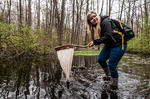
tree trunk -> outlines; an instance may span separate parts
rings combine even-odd
[[[145,23],[148,24],[148,9],[147,4],[147,0],[144,0],[144,4],[145,14]]]
[[[102,15],[103,10],[104,0],[102,0],[101,10],[100,15]]]
[[[108,4],[108,0],[106,0],[106,15],[108,15],[108,9],[109,11],[108,7],[109,5]]]
[[[19,0],[19,9],[20,13],[19,18],[19,23],[21,26],[22,22],[22,0]]]
[[[37,27],[40,28],[40,18],[41,20],[40,15],[40,0],[38,0],[37,7]]]
[[[27,4],[27,0],[25,0],[25,21],[27,25],[28,23],[28,18],[29,8]]]
[[[109,0],[109,17],[111,14],[112,7],[114,0]]]
[[[131,18],[130,18],[131,6],[131,2],[128,0],[128,5],[129,3],[128,7],[129,5],[127,16],[127,25],[131,26],[130,25]]]
[[[54,23],[57,31],[60,25],[58,24],[60,24],[60,20],[61,20],[59,16],[57,4],[57,0],[53,0],[54,4],[55,5],[53,5],[55,10],[54,11],[55,15],[54,13],[55,16],[54,17],[55,22],[54,20],[55,23]],[[58,34],[59,36],[59,31]],[[56,18],[55,19],[55,17],[56,17]]]
[[[143,31],[143,22],[144,24],[143,15],[143,11],[142,6],[140,6],[141,17],[142,23],[141,31]],[[140,0],[141,5],[142,3],[142,0]]]
[[[49,12],[50,14],[49,18],[50,16],[50,25],[49,23],[50,26],[49,27],[50,39],[54,38],[53,37],[52,31],[53,29],[54,24],[53,26],[54,22],[54,11],[53,0],[50,0],[50,7],[49,11],[51,12]]]
[[[31,5],[32,0],[28,0],[28,10],[29,8],[28,13],[28,25],[31,26],[32,24],[32,14],[31,10],[32,12]]]
[[[46,25],[45,29],[46,27],[46,32],[48,32],[48,22],[49,24],[48,17],[48,13],[49,15],[48,10],[48,0],[46,0],[46,9],[45,22]]]
[[[132,15],[131,20],[132,24],[131,22],[131,27],[134,28],[134,18],[136,11],[135,11],[136,9],[135,5],[136,1],[134,0],[132,10]]]
[[[120,13],[120,18],[119,18],[121,21],[122,15],[124,4],[124,0],[123,0]],[[129,7],[130,9],[130,6]]]
[[[111,0],[109,0],[109,1],[108,5],[109,3],[109,7],[108,16],[110,16],[111,12]]]
[[[79,46],[79,41],[80,43],[79,39],[80,41],[80,35],[82,35],[81,32],[81,23],[82,25],[81,20],[82,8],[83,4],[83,0],[80,0],[80,5],[79,18],[78,26],[77,37],[78,38],[77,43]]]
[[[87,0],[86,3],[86,15],[88,13],[89,9],[89,0]],[[88,35],[87,30],[86,28],[85,40],[84,44],[87,45]]]
[[[63,31],[63,26],[64,28],[63,24],[64,25],[65,11],[65,1],[67,0],[62,0],[61,11],[61,18],[59,28],[59,33],[58,31],[59,35],[59,43],[60,47],[62,45]]]
[[[10,25],[11,21],[11,8],[12,2],[13,1],[9,0],[9,4],[8,11],[8,22]]]
[[[71,0],[73,1],[72,10],[72,32],[71,39],[71,43],[74,43],[74,39],[75,37],[74,32],[75,34],[74,29],[74,18],[75,14],[74,16],[75,12],[74,14],[75,10],[75,0]]]
[[[76,0],[77,13],[76,16],[76,24],[75,33],[75,37],[73,38],[76,38],[75,42],[76,44],[78,40],[78,36],[79,28],[78,30],[79,20],[79,4],[78,0]]]
[[[99,13],[99,0],[97,0],[97,13]]]

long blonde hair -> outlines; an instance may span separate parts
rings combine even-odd
[[[100,38],[101,27],[100,26],[101,19],[99,15],[98,16],[97,13],[93,11],[89,11],[87,14],[86,19],[86,24],[87,30],[90,34],[91,32],[91,39],[94,40],[94,33],[96,33],[96,37]],[[89,20],[89,19],[91,15],[92,13],[93,15],[93,13],[97,15],[96,18],[97,17],[98,18],[98,22],[95,28],[93,27]]]

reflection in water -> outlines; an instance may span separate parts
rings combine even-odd
[[[49,97],[54,98],[55,96],[55,90],[60,83],[59,83],[61,76],[61,70],[60,68],[57,60],[50,57],[48,58],[40,58],[36,59],[36,58],[25,59],[17,61],[15,60],[5,63],[4,62],[0,68],[1,72],[0,70],[0,97],[7,98],[26,98],[40,99],[40,97]]]
[[[54,99],[58,98],[61,99],[104,99],[137,98],[148,98],[150,93],[150,71],[149,73],[150,68],[150,64],[147,59],[148,58],[142,58],[142,62],[140,57],[133,55],[128,54],[124,56],[119,65],[120,82],[119,83],[119,91],[117,92],[110,91],[108,90],[104,90],[106,89],[108,85],[103,86],[105,84],[102,79],[103,73],[102,69],[101,68],[97,62],[97,56],[74,56],[72,65],[76,68],[72,68],[70,83],[70,87],[68,90],[67,87],[64,73],[62,71],[61,67],[57,58],[55,55],[53,55],[46,57],[15,59],[8,62],[1,62],[0,71],[0,98],[4,99],[7,98],[16,99],[14,98],[35,99],[39,99],[43,98]]]
[[[75,66],[80,66],[78,65],[88,67],[92,65],[97,63],[97,56],[75,56],[73,57],[73,61],[72,65]]]

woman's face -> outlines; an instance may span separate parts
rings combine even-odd
[[[96,17],[97,15],[93,13],[90,15],[90,16],[89,20],[92,25],[96,25],[98,21],[98,18]]]

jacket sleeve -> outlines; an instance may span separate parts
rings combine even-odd
[[[109,20],[104,20],[101,24],[101,31],[103,31],[104,35],[99,38],[101,39],[98,39],[94,40],[94,45],[97,45],[102,43],[106,43],[110,41],[111,41],[112,37],[112,33],[111,22],[110,24]]]

